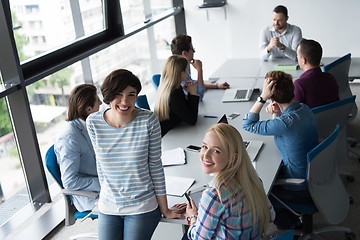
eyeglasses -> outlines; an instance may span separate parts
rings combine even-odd
[[[192,50],[195,54],[195,48],[190,48],[189,51]]]

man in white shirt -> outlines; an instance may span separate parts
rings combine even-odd
[[[268,60],[269,58],[284,57],[297,61],[297,55],[296,51],[298,45],[302,39],[302,33],[300,28],[294,25],[287,23],[288,17],[287,7],[280,5],[274,8],[272,18],[273,23],[272,26],[268,26],[260,32],[260,57],[264,60]]]

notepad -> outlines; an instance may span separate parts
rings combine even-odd
[[[294,71],[297,70],[299,67],[299,65],[295,64],[297,65],[280,65],[274,66],[274,69],[272,70],[277,71],[282,71],[291,70],[289,71],[294,70]]]
[[[168,176],[166,174],[165,179],[166,185],[166,189],[167,195],[179,196],[179,197],[183,196],[186,191],[190,188],[195,181],[195,179],[182,177]]]
[[[162,152],[161,161],[162,159],[162,164],[163,166],[180,165],[185,164],[186,162],[185,154],[184,149],[183,149],[179,147],[174,149],[173,149]]]

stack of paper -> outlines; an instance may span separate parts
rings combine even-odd
[[[179,197],[183,196],[186,191],[190,188],[193,183],[194,183],[195,179],[187,178],[183,177],[165,176],[166,188],[167,195],[179,196]]]
[[[182,148],[178,147],[178,148],[162,152],[162,154],[161,158],[163,166],[176,165],[186,164],[185,154],[184,150]]]

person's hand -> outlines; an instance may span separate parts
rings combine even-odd
[[[194,201],[193,200],[192,198],[191,200],[191,206],[188,202],[186,209],[186,213],[188,217],[192,216],[193,215],[197,215],[198,211],[198,210]]]
[[[273,87],[276,83],[276,80],[274,79],[266,78],[263,85],[263,90],[261,94],[261,96],[263,99],[265,101],[270,98],[273,94]]]
[[[186,209],[187,205],[186,203],[181,203],[183,204],[176,204],[170,208],[169,209],[174,212],[180,214],[184,213]]]
[[[224,83],[218,83],[217,87],[220,89],[227,89],[231,86],[226,82],[222,82]]]
[[[194,59],[190,62],[194,68],[198,71],[202,71],[202,62],[199,60]]]
[[[274,47],[280,48],[284,45],[280,42],[278,37],[272,37],[270,41],[270,43],[272,46],[273,47]]]
[[[272,101],[266,108],[266,112],[267,112],[271,114],[279,114],[280,112],[280,108],[276,102]]]
[[[188,81],[184,84],[183,89],[184,89],[191,95],[197,95],[197,87],[196,82],[192,81]]]
[[[176,219],[174,218],[180,219],[184,219],[185,217],[182,213],[183,213],[186,207],[186,203],[182,203],[184,204],[176,204],[172,207],[171,208],[166,210],[163,214],[166,217],[164,218],[172,219]]]

